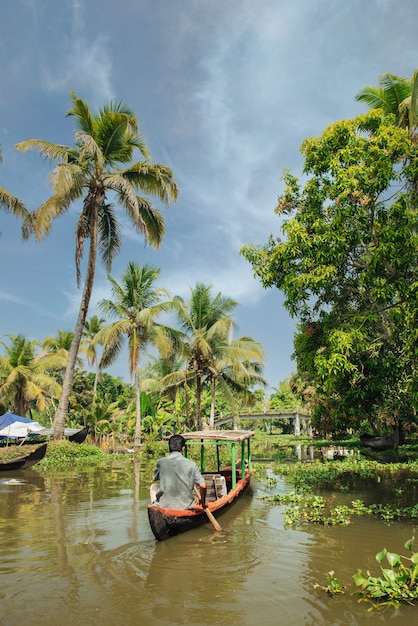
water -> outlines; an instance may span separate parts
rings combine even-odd
[[[349,527],[321,527],[309,525],[298,529],[286,529],[283,523],[283,509],[262,500],[259,496],[272,488],[254,480],[250,491],[229,511],[219,518],[227,534],[217,535],[209,524],[162,543],[154,541],[147,519],[148,488],[138,463],[116,461],[111,468],[72,473],[61,477],[47,477],[35,469],[0,474],[0,626],[7,626],[117,626],[134,626],[191,624],[196,626],[223,625],[257,626],[324,625],[346,626],[385,624],[397,625],[415,623],[418,608],[408,606],[369,613],[369,604],[359,603],[352,595],[351,576],[358,567],[379,573],[374,557],[383,547],[405,554],[403,546],[416,530],[412,522],[387,524],[371,517],[357,517]],[[345,595],[332,598],[313,587],[316,582],[325,585],[330,569],[349,589]],[[291,490],[280,479],[273,489],[282,493]]]

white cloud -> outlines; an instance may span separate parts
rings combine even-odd
[[[80,0],[73,0],[71,22],[68,34],[64,34],[59,43],[59,53],[54,57],[48,57],[43,66],[43,81],[46,91],[59,92],[73,90],[77,92],[81,90],[93,94],[96,101],[100,103],[109,100],[114,96],[111,84],[112,64],[109,48],[110,41],[108,36],[95,33],[90,24],[86,27],[83,15],[85,6]]]

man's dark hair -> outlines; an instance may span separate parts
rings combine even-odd
[[[173,451],[180,452],[184,448],[186,441],[183,436],[179,435],[174,435],[170,437],[169,442],[169,448],[170,452],[175,452]]]

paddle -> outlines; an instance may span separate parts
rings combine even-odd
[[[225,532],[217,521],[213,514],[212,513],[206,505],[206,508],[203,508],[203,509],[212,525],[215,531],[220,532]],[[200,501],[200,495],[199,490],[198,490],[196,485],[195,484],[194,489],[196,494]]]

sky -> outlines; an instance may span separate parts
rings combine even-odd
[[[410,0],[177,0],[3,0],[0,25],[0,141],[3,159],[0,169],[0,184],[34,210],[50,195],[47,173],[53,168],[36,153],[20,153],[13,148],[19,141],[35,138],[73,146],[74,120],[64,116],[71,106],[70,91],[85,100],[93,111],[111,100],[121,100],[134,111],[153,161],[171,167],[180,190],[178,201],[165,210],[166,236],[157,252],[131,230],[122,210],[123,246],[110,274],[119,281],[128,262],[150,263],[162,269],[158,285],[186,299],[197,282],[212,284],[214,292],[236,299],[236,336],[249,335],[266,347],[265,375],[271,390],[297,369],[292,357],[296,320],[290,318],[283,305],[283,295],[276,289],[264,290],[239,250],[245,243],[264,244],[270,234],[280,236],[280,221],[274,210],[283,187],[280,176],[286,167],[298,176],[303,165],[299,147],[305,138],[319,135],[330,123],[364,113],[365,106],[355,101],[355,94],[366,85],[378,85],[378,77],[386,72],[409,77],[418,65],[418,2]],[[75,205],[55,222],[49,236],[40,243],[22,240],[20,222],[14,217],[0,210],[0,340],[8,342],[7,335],[23,334],[29,339],[42,341],[60,330],[73,330],[81,295],[75,278],[75,228],[79,207]],[[111,294],[105,268],[99,264],[88,317],[97,313],[96,303]],[[122,354],[109,372],[129,382],[127,355]]]

